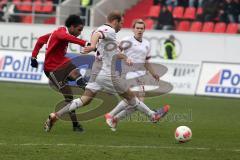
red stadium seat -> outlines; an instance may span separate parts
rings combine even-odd
[[[170,6],[167,6],[168,9],[171,13],[173,11],[173,7],[169,5]]]
[[[12,1],[14,5],[15,5],[17,10],[19,10],[20,7],[21,9],[20,5],[21,7],[20,3],[21,5],[21,0],[14,0]]]
[[[32,12],[32,1],[30,0],[25,0],[23,1],[21,2],[23,3],[17,4],[20,6],[17,8],[19,11],[28,12]]]
[[[193,32],[200,32],[202,28],[202,22],[196,21],[197,22],[193,22],[190,28],[190,31]]]
[[[147,15],[147,17],[151,17],[156,18],[159,16],[160,10],[161,9],[160,5],[156,5],[158,6],[151,6],[149,11]]]
[[[145,21],[146,27],[146,29],[153,29],[154,23],[154,21],[150,19],[146,19]]]
[[[233,34],[239,33],[238,32],[238,24],[236,23],[231,23],[229,24],[228,25],[226,31],[226,33]]]
[[[34,2],[34,11],[37,12],[42,12],[42,1],[41,0],[37,0],[35,1]]]
[[[227,27],[226,23],[222,22],[217,22],[219,23],[216,23],[214,30],[215,33],[225,33],[226,29],[226,25]]]
[[[32,21],[32,16],[22,16],[22,22],[25,23],[32,23],[33,19]]]
[[[183,18],[184,8],[180,6],[177,7],[176,6],[173,10],[173,14],[172,12],[174,18],[179,19]]]
[[[48,2],[44,3],[44,5],[42,9],[42,12],[46,13],[50,13],[53,12],[53,2],[51,1],[46,1]]]
[[[200,15],[203,13],[203,8],[202,7],[198,7],[197,9],[197,13],[195,14]]]
[[[177,29],[177,31],[189,31],[190,26],[190,22],[188,21],[181,21],[178,26]]]
[[[203,25],[202,32],[213,32],[214,27],[214,23],[212,22],[205,22]]]
[[[196,8],[192,7],[190,7],[186,8],[183,18],[184,17],[186,19],[194,20],[196,17],[195,16],[196,12]]]
[[[43,21],[45,22],[42,23],[47,24],[55,24],[56,22],[56,18],[54,17],[50,17],[52,18],[49,18]]]

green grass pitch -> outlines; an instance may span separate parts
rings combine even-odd
[[[82,123],[85,129],[85,133],[76,133],[72,131],[71,123],[62,121],[58,122],[50,133],[43,132],[43,123],[49,113],[53,111],[53,106],[63,98],[47,86],[43,85],[8,83],[0,82],[0,160],[43,160],[47,159],[68,160],[77,160],[81,159],[88,160],[118,160],[122,159],[127,160],[240,160],[240,99],[215,98],[191,96],[169,95],[146,99],[146,104],[150,106],[157,106],[165,104],[171,104],[171,109],[168,116],[157,124],[147,122],[138,123],[136,117],[130,120],[126,120],[119,124],[116,132],[112,132],[105,123],[102,116],[97,119]],[[175,128],[181,125],[187,125],[192,129],[193,137],[191,141],[187,143],[181,144],[176,143],[174,136]]]

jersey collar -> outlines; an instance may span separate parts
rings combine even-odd
[[[135,36],[133,36],[135,40],[141,43],[142,43],[142,39],[141,41],[135,38]]]

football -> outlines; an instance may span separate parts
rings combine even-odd
[[[176,128],[175,133],[175,138],[178,142],[183,143],[187,142],[187,141],[191,140],[192,136],[192,132],[190,128],[186,126],[180,126]]]

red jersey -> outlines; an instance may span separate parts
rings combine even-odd
[[[65,63],[71,60],[65,56],[69,42],[73,43],[78,44],[81,46],[85,46],[87,42],[87,41],[82,40],[73,36],[74,35],[69,34],[67,28],[65,27],[59,27],[59,28],[51,33],[39,37],[37,42],[32,53],[32,57],[34,57],[36,58],[40,50],[44,44],[47,44],[46,48],[46,52],[44,64],[44,70],[49,72],[54,71]]]

